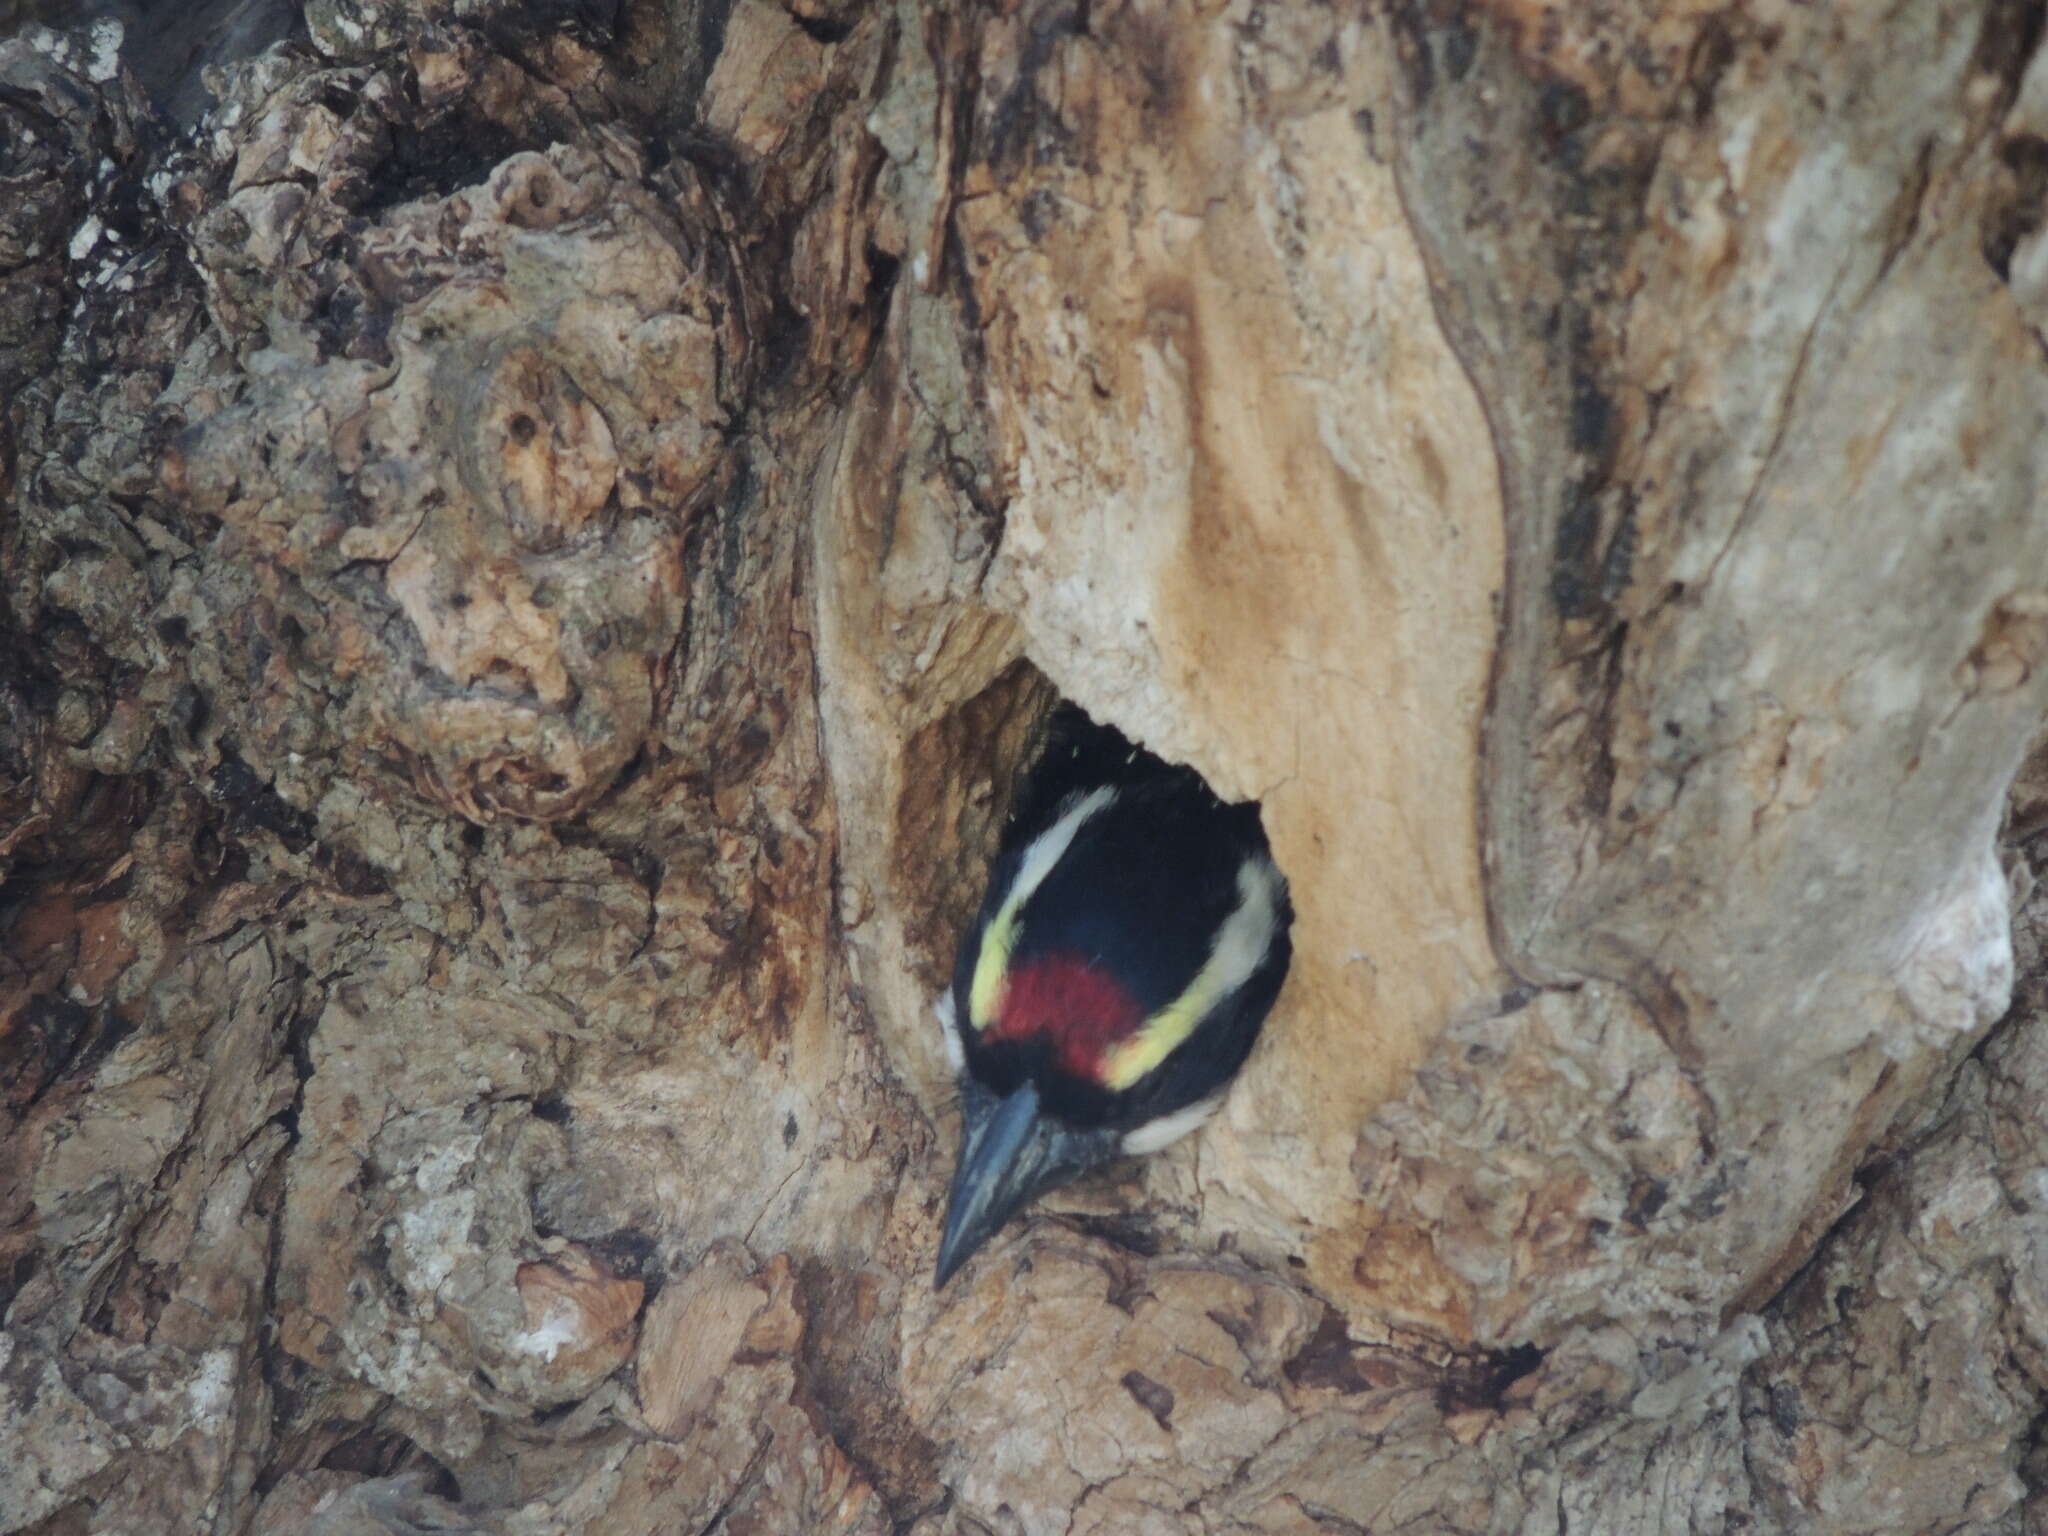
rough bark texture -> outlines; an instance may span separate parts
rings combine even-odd
[[[0,1476],[0,1533],[142,1532],[2035,1531],[2048,1526],[2048,891],[2048,747],[2030,758],[2048,702],[2048,57],[2039,5],[1993,0],[1876,8],[1093,3],[1003,5],[249,1],[0,44]],[[1263,808],[1299,912],[1296,973],[1225,1115],[1200,1138],[1051,1199],[937,1297],[928,1281],[954,1120],[929,1004],[1045,707],[1064,694]],[[173,58],[217,60],[202,98]]]

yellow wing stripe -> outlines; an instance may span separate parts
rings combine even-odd
[[[1274,928],[1278,875],[1269,861],[1254,857],[1241,866],[1238,876],[1239,904],[1222,927],[1209,958],[1183,993],[1167,1006],[1150,1016],[1135,1035],[1104,1052],[1102,1082],[1113,1091],[1125,1091],[1164,1063],[1189,1037],[1205,1016],[1230,993],[1245,983],[1266,955]]]
[[[1106,785],[1079,799],[1027,848],[1010,889],[983,933],[970,984],[968,1003],[969,1023],[976,1032],[984,1031],[999,1016],[1023,906],[1063,856],[1084,822],[1111,803],[1116,791]]]

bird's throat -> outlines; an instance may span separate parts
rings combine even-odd
[[[1142,1006],[1104,969],[1077,955],[1055,954],[1030,959],[1013,968],[1003,992],[999,1014],[989,1033],[989,1041],[1042,1042],[1052,1051],[1061,1069],[1088,1082],[1099,1081],[1106,1052],[1135,1033],[1143,1021]]]

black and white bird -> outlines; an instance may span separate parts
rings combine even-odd
[[[961,945],[952,985],[938,1009],[961,1089],[963,1131],[936,1268],[940,1288],[976,1250],[1029,1202],[1114,1158],[1153,1152],[1197,1128],[1214,1113],[1250,1052],[1289,967],[1291,907],[1254,805],[1225,805],[1192,769],[1167,764],[1069,707],[1056,716],[1049,745],[1027,784],[976,920]]]

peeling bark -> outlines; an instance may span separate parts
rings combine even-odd
[[[2048,526],[2037,512],[2048,388],[2048,54],[2033,4],[1732,11],[1041,3],[993,9],[325,1],[206,9],[209,100],[167,66],[156,14],[0,45],[0,1443],[0,1533],[733,1530],[762,1532],[2009,1531],[2048,1521],[2045,992]],[[953,1115],[930,1004],[1041,719],[1064,696],[1262,807],[1298,911],[1295,975],[1224,1115],[1198,1139],[1055,1196],[936,1296],[928,1288]]]

